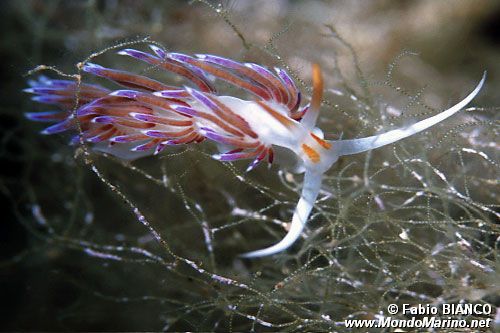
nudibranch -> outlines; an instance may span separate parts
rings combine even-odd
[[[70,130],[82,129],[71,139],[74,144],[81,139],[91,144],[95,150],[106,152],[124,159],[131,159],[161,153],[167,146],[202,142],[207,139],[218,144],[225,152],[213,156],[219,161],[251,160],[248,171],[265,159],[272,163],[275,148],[293,154],[298,163],[293,170],[298,173],[305,173],[301,195],[294,212],[290,227],[285,237],[275,245],[240,255],[247,258],[260,257],[276,254],[290,247],[301,235],[321,188],[322,176],[341,156],[359,153],[387,145],[427,129],[463,109],[479,92],[485,80],[485,75],[470,94],[454,106],[433,116],[408,126],[365,138],[342,140],[324,140],[322,132],[316,125],[323,93],[323,78],[318,64],[312,67],[313,89],[310,103],[301,106],[301,95],[292,78],[281,68],[269,69],[254,63],[242,63],[214,55],[198,54],[193,56],[177,53],[169,53],[154,45],[150,45],[151,53],[130,49],[119,50],[118,54],[128,56],[185,78],[190,86],[171,86],[150,78],[121,70],[107,68],[91,63],[84,64],[83,71],[111,81],[125,88],[120,90],[110,90],[99,85],[52,79],[43,76],[29,82],[30,88],[24,90],[35,95],[33,100],[41,103],[55,105],[60,110],[25,114],[31,120],[56,123],[42,131],[43,134],[52,134]],[[252,97],[248,100],[218,94],[214,86],[216,78],[247,91]],[[79,104],[74,108],[77,94]]]

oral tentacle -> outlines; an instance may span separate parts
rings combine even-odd
[[[471,93],[461,101],[450,108],[436,115],[418,122],[410,126],[389,131],[378,135],[357,139],[333,141],[333,145],[337,148],[339,156],[355,154],[384,146],[395,142],[425,130],[441,122],[461,110],[474,99],[481,89],[486,79],[486,72],[484,72],[482,79]]]
[[[239,257],[248,258],[252,258],[268,256],[281,252],[285,250],[295,243],[295,242],[300,236],[308,220],[308,218],[321,188],[322,177],[323,173],[318,173],[308,170],[305,174],[302,192],[294,213],[290,227],[290,228],[286,236],[279,242],[269,247],[262,249],[242,254]]]

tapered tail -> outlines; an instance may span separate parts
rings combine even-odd
[[[275,254],[285,250],[291,246],[300,236],[307,222],[310,213],[313,207],[321,187],[322,177],[322,173],[314,173],[306,170],[301,197],[296,207],[290,228],[287,234],[281,241],[274,245],[263,249],[242,254],[240,257],[247,258],[251,258],[267,256]]]
[[[425,119],[407,127],[393,130],[377,135],[364,138],[348,140],[343,140],[335,141],[333,145],[337,147],[340,156],[354,154],[378,148],[395,142],[427,129],[432,126],[446,119],[459,111],[472,101],[482,88],[486,78],[486,71],[485,71],[481,80],[473,91],[461,101],[452,107],[432,117]]]

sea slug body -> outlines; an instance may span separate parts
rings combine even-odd
[[[284,70],[277,68],[272,70],[253,63],[242,63],[214,55],[198,54],[193,56],[177,53],[168,53],[154,45],[150,45],[152,53],[131,49],[120,50],[118,54],[128,56],[183,77],[191,84],[187,86],[171,86],[144,76],[87,62],[82,69],[90,74],[107,79],[125,88],[120,90],[110,90],[99,85],[83,83],[79,86],[73,81],[50,79],[42,76],[36,81],[30,81],[30,87],[24,91],[35,95],[32,99],[37,102],[56,106],[60,110],[31,113],[26,113],[27,118],[35,121],[56,123],[43,130],[43,135],[77,130],[77,119],[83,133],[76,133],[71,142],[77,143],[80,138],[93,145],[94,149],[112,154],[124,159],[132,159],[160,153],[169,146],[212,141],[224,147],[230,147],[227,151],[214,155],[215,160],[226,161],[250,159],[249,171],[265,160],[272,164],[274,156],[273,147],[280,147],[296,156],[300,164],[296,171],[305,173],[301,196],[295,209],[289,231],[281,241],[267,248],[242,254],[246,258],[267,256],[287,250],[301,235],[320,190],[323,175],[340,157],[370,150],[393,143],[427,129],[463,109],[479,92],[485,80],[485,75],[471,93],[451,108],[409,126],[364,138],[345,140],[325,140],[316,125],[322,98],[323,84],[322,75],[318,65],[313,65],[313,92],[310,103],[301,106],[301,94],[291,78]],[[213,85],[216,78],[249,92],[250,98],[246,100],[218,93]],[[77,88],[79,92],[79,104],[77,110],[73,111]]]

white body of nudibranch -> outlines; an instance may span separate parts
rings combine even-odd
[[[310,129],[305,127],[303,123],[290,118],[287,114],[288,110],[280,104],[269,102],[260,103],[256,102],[243,100],[230,96],[219,96],[218,99],[232,110],[236,114],[242,118],[257,135],[261,143],[266,146],[277,146],[288,149],[292,153],[298,156],[303,165],[300,169],[301,172],[305,171],[304,167],[310,170],[315,170],[318,172],[323,172],[329,169],[332,164],[336,161],[335,150],[332,150],[331,144],[322,138],[322,131],[318,128]],[[220,130],[204,120],[199,127],[211,128],[215,131]],[[201,105],[196,105],[195,109],[202,109],[206,111]]]

